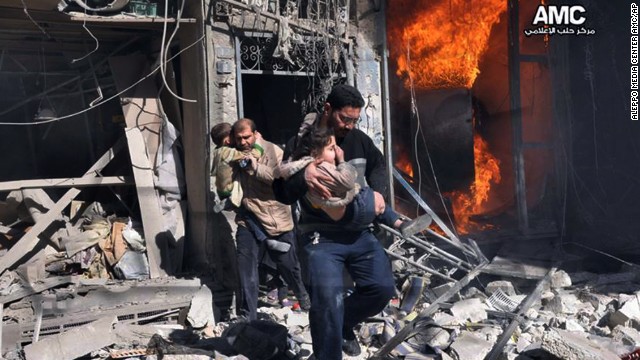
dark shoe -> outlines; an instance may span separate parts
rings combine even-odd
[[[345,354],[349,356],[357,356],[361,354],[361,349],[357,339],[348,340],[343,338],[342,343],[342,349]]]
[[[432,222],[432,217],[428,214],[424,214],[414,219],[409,221],[404,221],[401,225],[399,229],[403,237],[407,238],[412,236],[418,233],[423,231],[429,227]]]

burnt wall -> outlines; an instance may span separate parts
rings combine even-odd
[[[640,122],[630,120],[630,60],[629,4],[603,1],[582,1],[587,11],[587,25],[598,32],[591,36],[574,36],[563,39],[562,47],[558,49],[554,63],[556,67],[556,84],[566,79],[566,90],[556,96],[560,136],[558,154],[564,158],[566,187],[567,240],[622,255],[640,254],[640,170]]]

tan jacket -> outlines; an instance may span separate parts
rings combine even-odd
[[[283,151],[277,146],[263,139],[260,139],[256,141],[264,150],[263,155],[257,160],[257,169],[255,173],[251,171],[240,171],[239,174],[240,183],[244,193],[242,204],[244,208],[254,214],[264,228],[268,235],[272,236],[276,236],[288,231],[293,230],[293,220],[290,206],[281,203],[275,200],[275,196],[272,189],[272,184],[274,177],[274,169],[282,162]],[[243,219],[238,215],[237,220],[238,224],[243,225]]]

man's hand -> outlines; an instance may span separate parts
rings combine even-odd
[[[324,181],[326,183],[331,183],[335,181],[332,178],[317,171],[317,167],[315,162],[312,162],[306,167],[304,175],[305,181],[307,185],[309,191],[318,196],[324,199],[328,199],[331,195],[331,194],[327,187],[321,184],[320,181]]]
[[[335,157],[336,165],[344,162],[344,151],[337,145],[334,146],[334,147],[336,158]]]
[[[382,195],[374,190],[374,207],[376,215],[378,215],[382,214],[385,210],[385,201]]]

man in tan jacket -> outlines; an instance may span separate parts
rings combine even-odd
[[[238,265],[240,282],[239,306],[241,314],[252,320],[257,318],[258,287],[259,283],[258,270],[260,250],[264,249],[275,263],[280,274],[293,291],[300,302],[300,307],[306,310],[310,307],[309,297],[302,282],[299,263],[294,246],[295,241],[294,226],[290,207],[277,201],[272,189],[273,171],[281,163],[283,152],[279,147],[263,139],[256,139],[255,123],[249,119],[240,119],[232,126],[237,150],[244,151],[252,149],[257,142],[263,150],[262,156],[257,159],[249,155],[240,164],[239,178],[244,194],[236,220],[238,227],[236,235]],[[283,244],[286,246],[265,246],[268,244]]]

